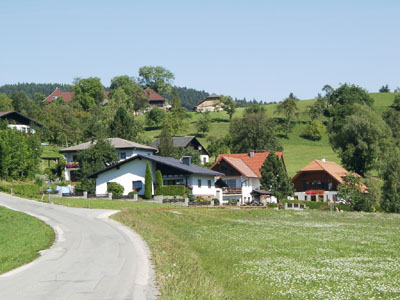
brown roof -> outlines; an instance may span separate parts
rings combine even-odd
[[[159,94],[149,87],[147,87],[144,92],[147,97],[149,98],[149,102],[156,101],[165,101],[165,98],[163,97]]]
[[[62,92],[57,86],[56,89],[48,96],[47,96],[43,102],[47,102],[49,103],[55,100],[59,97],[63,97],[63,98],[65,102],[69,102],[73,101],[73,92]],[[104,93],[105,95],[105,99],[103,102],[103,104],[107,104],[108,102],[109,101],[105,102],[109,97],[110,92],[109,91],[105,91]]]
[[[311,162],[302,169],[293,177],[292,182],[302,173],[304,172],[317,171],[325,171],[341,184],[345,183],[344,182],[344,177],[351,172],[349,172],[337,163],[323,160],[314,160]],[[366,186],[362,184],[362,192],[367,191],[367,187]],[[355,173],[352,174],[357,177],[361,177],[359,174]]]
[[[44,101],[45,102],[51,102],[59,97],[63,97],[65,102],[71,102],[73,99],[73,93],[71,92],[62,92],[57,86],[56,88],[49,96],[48,95]]]
[[[140,144],[127,140],[119,138],[108,138],[107,140],[111,143],[114,148],[119,149],[139,149],[150,150],[155,152],[159,150],[156,148],[145,145]],[[89,148],[92,144],[91,142],[88,142],[73,146],[59,150],[60,153],[69,152],[74,152],[84,150]]]
[[[261,178],[260,170],[264,163],[270,152],[255,152],[252,158],[249,153],[227,154],[219,154],[215,162],[210,168],[211,169],[216,165],[222,160],[224,160],[228,163],[244,176],[248,177]],[[285,166],[283,158],[282,152],[276,152],[275,154],[280,158]]]

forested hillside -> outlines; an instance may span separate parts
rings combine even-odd
[[[9,97],[15,93],[22,91],[27,95],[29,99],[35,100],[37,97],[36,93],[40,93],[46,97],[58,87],[63,91],[71,91],[73,86],[68,84],[54,83],[18,83],[16,84],[7,84],[0,87],[0,93],[5,93]]]

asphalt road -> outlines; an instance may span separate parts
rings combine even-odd
[[[101,300],[110,299],[156,299],[156,293],[153,271],[150,260],[150,255],[146,245],[140,237],[130,229],[115,221],[107,218],[116,211],[72,208],[23,199],[0,193],[0,205],[30,214],[41,219],[53,227],[57,237],[55,242],[51,248],[42,252],[41,256],[31,263],[4,274],[0,275],[0,300],[15,300],[22,299],[26,300],[91,299]]]

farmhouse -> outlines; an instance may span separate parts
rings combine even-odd
[[[158,151],[158,149],[150,146],[140,144],[130,141],[119,138],[109,138],[107,139],[115,149],[116,148],[120,160],[124,160],[138,154],[147,155],[152,155]],[[89,148],[92,144],[92,142],[87,142],[81,144],[62,149],[59,152],[64,156],[67,163],[65,169],[64,176],[65,180],[77,181],[76,171],[80,169],[76,159],[78,152]],[[96,141],[93,142],[96,143]]]
[[[206,149],[199,141],[195,136],[186,136],[184,137],[172,137],[173,142],[173,146],[176,147],[191,148],[197,151],[199,151],[201,163],[204,164],[209,162],[210,155]],[[157,148],[160,142],[160,138],[156,138],[151,145],[152,147]]]
[[[43,125],[40,123],[18,112],[14,111],[6,111],[4,112],[0,112],[0,119],[2,120],[6,120],[8,123],[8,128],[14,129],[27,133],[36,133],[35,129],[30,126],[42,127]]]
[[[167,107],[165,100],[165,98],[159,94],[149,87],[147,87],[144,91],[145,94],[148,98],[150,107],[157,107],[161,108],[166,109]]]
[[[261,192],[253,192],[256,191],[260,191],[260,180],[261,176],[260,169],[270,153],[268,152],[258,152],[250,151],[249,153],[231,154],[221,154],[217,157],[216,162],[209,169],[226,174],[220,177],[224,184],[220,184],[223,189],[223,199],[226,203],[230,199],[240,201],[240,204],[244,204],[260,198]],[[275,155],[278,155],[285,167],[282,152],[276,152]],[[269,202],[276,202],[276,198],[270,195]],[[263,195],[267,195],[265,192]]]
[[[223,109],[220,101],[220,97],[219,96],[215,94],[212,94],[206,98],[196,105],[193,110],[197,112],[205,112],[209,111],[211,112],[216,111],[220,111]]]
[[[137,154],[123,161],[92,174],[87,177],[96,179],[96,194],[105,194],[107,191],[107,184],[111,182],[116,182],[124,187],[124,195],[137,190],[139,195],[144,195],[144,189],[146,165],[148,162],[152,173],[153,182],[155,179],[157,170],[161,170],[164,185],[184,185],[192,189],[193,195],[211,199],[219,196],[215,184],[215,176],[223,176],[224,174],[197,166],[191,163],[191,157],[184,157],[182,161],[169,157],[165,157],[150,155]]]
[[[293,177],[292,182],[295,188],[295,197],[300,200],[315,201],[336,201],[337,197],[337,186],[344,183],[344,178],[349,172],[335,162],[330,162],[324,159],[320,160],[314,160],[307,165],[302,169]],[[361,188],[363,192],[367,192],[366,188],[363,184]],[[355,176],[359,177],[361,176],[355,173]]]

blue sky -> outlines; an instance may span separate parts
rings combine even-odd
[[[145,65],[161,65],[172,71],[177,76],[174,84],[242,98],[270,101],[280,101],[292,92],[301,99],[314,98],[326,82],[335,87],[344,82],[355,83],[372,92],[377,91],[382,84],[389,84],[392,89],[400,85],[399,71],[400,67],[400,23],[398,18],[400,11],[400,1],[331,1],[327,0],[313,1],[258,1],[254,0],[242,1],[183,1],[73,0],[69,1],[31,0],[0,0],[0,84],[23,82],[52,82],[71,83],[75,77],[97,76],[101,78],[104,85],[108,86],[112,77],[119,75],[137,76],[138,67]]]

